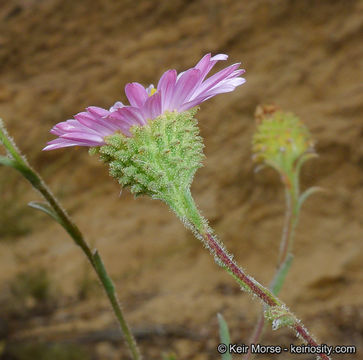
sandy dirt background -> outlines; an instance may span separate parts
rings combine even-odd
[[[126,190],[122,192],[101,163],[84,149],[67,149],[44,153],[40,151],[52,137],[48,131],[56,123],[67,119],[90,104],[109,108],[117,100],[126,101],[123,91],[126,82],[156,83],[160,75],[170,67],[181,71],[192,66],[207,52],[230,54],[229,64],[242,61],[248,82],[231,94],[221,95],[203,104],[198,116],[207,158],[204,167],[197,173],[192,190],[199,206],[226,245],[245,269],[266,285],[274,273],[284,212],[284,195],[278,176],[270,170],[254,173],[250,145],[255,126],[253,116],[257,104],[273,103],[298,115],[312,132],[320,158],[305,165],[302,178],[303,187],[314,185],[324,187],[327,191],[308,200],[303,210],[295,241],[295,259],[281,296],[323,344],[356,344],[360,355],[341,355],[340,359],[363,358],[363,252],[363,171],[362,68],[363,2],[356,0],[297,1],[279,0],[235,1],[231,0],[162,1],[98,0],[9,0],[0,2],[0,114],[21,149],[49,184],[91,243],[99,249],[115,282],[125,311],[147,359],[161,359],[163,353],[175,353],[180,360],[217,359],[218,329],[216,315],[220,311],[229,323],[233,342],[247,342],[261,307],[238,289],[238,285],[214,263],[209,254],[162,203],[145,198],[134,199]],[[40,198],[22,178],[11,169],[0,168],[0,359],[128,359],[128,353],[119,335],[113,316],[82,254],[62,229],[44,215],[26,207],[26,202]],[[289,330],[267,330],[262,344],[288,344],[296,339]],[[271,359],[292,359],[287,355],[278,357],[271,355]],[[314,359],[300,354],[299,359]]]

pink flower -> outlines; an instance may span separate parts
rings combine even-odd
[[[59,137],[49,142],[43,150],[51,150],[71,146],[101,146],[105,144],[104,138],[118,131],[127,136],[131,136],[130,127],[136,125],[141,126],[146,125],[148,121],[154,119],[167,111],[183,112],[196,106],[215,95],[233,91],[237,86],[242,85],[246,80],[240,76],[246,71],[239,69],[240,63],[233,64],[206,79],[207,75],[218,61],[227,60],[228,56],[221,53],[211,58],[211,54],[207,54],[200,60],[196,66],[178,75],[176,70],[168,70],[161,76],[156,89],[152,84],[147,88],[136,82],[126,84],[125,92],[130,104],[126,106],[118,101],[108,110],[92,106],[87,108],[86,112],[82,112],[74,116],[74,119],[59,123],[52,128],[51,133]]]

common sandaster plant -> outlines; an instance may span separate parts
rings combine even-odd
[[[58,124],[50,131],[59,137],[49,142],[43,150],[51,150],[72,146],[85,146],[91,148],[91,153],[97,153],[103,162],[109,165],[110,173],[123,187],[127,187],[136,195],[147,195],[165,202],[213,255],[216,262],[235,278],[243,290],[258,298],[266,305],[265,318],[271,322],[275,330],[285,326],[292,328],[299,337],[310,345],[317,347],[317,343],[300,322],[277,296],[243,271],[217,238],[205,219],[200,213],[191,195],[190,188],[196,170],[202,166],[203,154],[203,144],[195,117],[195,107],[218,94],[230,92],[246,81],[241,76],[244,72],[239,62],[227,67],[208,78],[207,75],[218,61],[227,59],[227,55],[221,54],[214,56],[207,54],[192,68],[179,74],[174,70],[169,70],[162,75],[156,88],[151,85],[146,88],[137,83],[126,84],[125,91],[130,105],[125,105],[118,101],[109,110],[92,106],[72,119]],[[319,354],[320,359],[329,359],[325,354]]]

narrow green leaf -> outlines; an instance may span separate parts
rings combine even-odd
[[[40,181],[39,177],[36,174],[25,162],[21,162],[21,163],[17,160],[12,159],[6,156],[1,156],[0,154],[0,165],[8,166],[13,168],[20,172],[27,180],[31,182],[31,184],[38,188]]]
[[[26,163],[20,154],[20,151],[18,150],[16,145],[14,141],[9,135],[1,118],[0,119],[0,143],[2,143],[7,151],[14,159],[17,163],[21,164]]]
[[[287,274],[291,266],[293,260],[293,256],[290,252],[290,254],[288,254],[286,259],[281,268],[277,273],[271,285],[271,290],[273,294],[278,295],[280,291],[285,280]]]
[[[28,207],[29,205],[30,207],[41,211],[52,217],[55,220],[61,225],[63,226],[63,225],[57,214],[54,211],[47,203],[43,202],[42,202],[33,201],[28,203]]]
[[[0,165],[12,167],[16,169],[16,162],[8,157],[6,156],[4,156],[0,155]]]
[[[299,173],[302,166],[307,160],[315,158],[318,158],[319,156],[317,153],[313,152],[307,152],[300,156],[296,162],[295,167],[295,172],[298,173]]]
[[[227,347],[227,351],[223,354],[221,354],[221,359],[224,360],[232,360],[231,354],[228,351],[229,346],[230,342],[230,338],[229,329],[227,324],[222,314],[218,313],[217,315],[219,326],[220,342],[226,346]]]
[[[308,189],[303,193],[302,193],[300,197],[299,196],[298,204],[299,210],[301,207],[308,197],[309,197],[313,194],[319,192],[326,192],[326,190],[320,187],[315,186],[317,187],[312,187]]]

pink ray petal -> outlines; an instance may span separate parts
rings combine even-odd
[[[86,108],[88,109],[87,110],[91,115],[100,117],[104,117],[108,115],[110,113],[107,110],[99,107],[94,106],[90,106]]]
[[[95,116],[87,112],[83,112],[76,114],[74,117],[79,123],[99,133],[106,135],[115,130],[111,123],[109,124],[103,119],[101,117]]]
[[[201,74],[200,70],[192,68],[186,71],[178,80],[175,87],[174,91],[168,110],[178,110],[179,108],[188,97],[190,97],[199,81]]]
[[[232,91],[238,86],[242,85],[246,81],[241,76],[245,70],[239,69],[240,63],[229,66],[206,79],[208,74],[217,62],[227,60],[228,56],[224,54],[212,55],[207,53],[193,68],[177,74],[176,70],[168,70],[161,77],[158,83],[156,92],[153,91],[153,86],[149,86],[146,90],[140,83],[130,83],[126,85],[125,90],[130,106],[117,102],[108,110],[94,106],[90,106],[83,112],[76,114],[74,118],[57,124],[51,129],[51,133],[59,137],[48,143],[44,150],[52,150],[58,148],[72,146],[101,146],[105,144],[104,138],[117,132],[121,132],[126,136],[132,136],[131,127],[136,126],[145,126],[150,121],[167,111],[175,111],[182,112],[194,107],[216,95]]]
[[[73,133],[68,133],[61,136],[62,139],[66,139],[75,141],[86,142],[90,142],[95,143],[104,144],[103,136],[102,138],[101,136],[94,134],[87,134],[83,132],[71,132]]]
[[[131,106],[137,107],[141,107],[144,104],[148,97],[148,95],[145,88],[140,84],[136,82],[132,82],[134,83],[128,83],[125,87],[125,92]]]
[[[206,100],[213,96],[206,95],[202,95],[204,96],[199,96],[195,98],[194,99],[184,103],[180,106],[179,111],[180,112],[186,111],[198,105]]]
[[[162,94],[161,102],[162,104],[162,111],[168,110],[170,108],[170,104],[173,94],[177,77],[177,73],[176,70],[167,70],[162,76],[159,81],[157,88],[157,90],[161,92]]]
[[[214,86],[219,82],[223,80],[236,70],[240,65],[240,63],[236,63],[218,72],[206,80],[196,89],[194,95],[193,93],[193,98],[200,95],[201,94],[206,91],[207,91]]]
[[[116,111],[116,110],[125,106],[122,102],[118,101],[117,102],[116,101],[112,107],[110,107],[109,111],[112,112]]]
[[[201,81],[203,81],[206,76],[211,70],[217,62],[223,60],[221,61],[226,60],[228,59],[228,55],[222,54],[218,54],[212,57],[210,53],[204,56],[198,63],[195,67],[201,71]]]
[[[243,78],[236,78],[232,79],[228,79],[223,81],[214,87],[204,93],[204,94],[210,96],[208,97],[214,96],[218,94],[230,92],[235,90],[236,87],[241,85],[247,81]]]
[[[148,120],[152,120],[161,115],[162,111],[161,101],[162,95],[161,97],[161,92],[158,92],[148,98],[144,105],[143,109],[143,113],[144,117]]]
[[[76,146],[88,146],[86,147],[93,146],[97,146],[101,145],[98,142],[96,143],[90,141],[84,142],[86,141],[80,142],[82,141],[75,141],[61,138],[57,138],[47,143],[47,145],[43,150],[47,151],[65,147]]]
[[[146,120],[143,116],[141,110],[136,107],[126,106],[122,108],[117,110],[117,113],[121,115],[126,120],[131,122],[132,124],[137,125],[144,125],[146,124]]]

